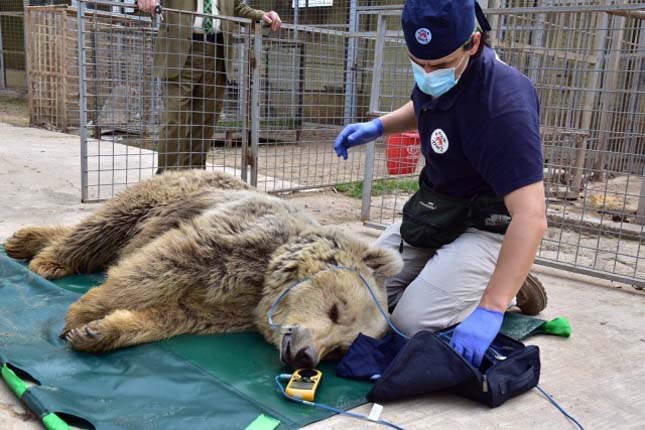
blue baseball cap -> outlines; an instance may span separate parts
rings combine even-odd
[[[402,15],[402,26],[408,50],[416,58],[427,60],[435,60],[450,54],[462,46],[469,40],[476,28],[475,21],[476,17],[483,29],[489,32],[490,28],[477,2],[473,0],[406,0]]]

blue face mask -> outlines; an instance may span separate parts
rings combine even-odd
[[[447,92],[457,84],[458,80],[455,76],[456,70],[461,64],[460,62],[456,67],[454,67],[436,70],[432,72],[427,73],[422,66],[411,60],[414,78],[420,90],[425,93],[433,97],[439,97]]]

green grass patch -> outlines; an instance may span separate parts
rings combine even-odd
[[[371,196],[379,196],[389,194],[394,194],[398,192],[413,193],[417,191],[419,187],[417,178],[412,179],[387,179],[377,180],[372,183]],[[363,189],[363,181],[336,185],[335,189],[341,193],[353,198],[362,199]]]

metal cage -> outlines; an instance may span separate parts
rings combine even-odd
[[[537,263],[627,283],[641,287],[645,285],[645,252],[641,248],[645,210],[645,21],[642,5],[627,5],[599,6],[593,5],[490,9],[486,11],[493,28],[491,36],[493,46],[502,60],[517,68],[534,82],[541,102],[541,131],[545,161],[545,183],[550,227],[540,246]],[[400,11],[374,12],[378,21],[372,99],[372,106],[376,113],[390,110],[408,101],[409,91],[401,90],[399,82],[412,82],[401,33],[394,30],[400,18]],[[373,226],[381,228],[401,217],[402,206],[415,188],[414,175],[383,175],[381,166],[388,163],[384,141],[369,146],[368,158],[374,159],[366,174],[372,186],[364,188],[362,219]],[[385,194],[377,195],[370,190],[383,181],[394,183]]]

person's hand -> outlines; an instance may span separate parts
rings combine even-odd
[[[137,0],[137,7],[142,11],[146,13],[148,13],[154,16],[155,14],[155,8],[157,5],[157,0]]]
[[[454,349],[475,367],[479,368],[485,353],[500,330],[503,319],[503,313],[481,307],[477,307],[464,321],[455,328],[450,344]]]
[[[262,20],[267,24],[270,25],[272,31],[276,31],[280,29],[282,22],[277,12],[273,11],[269,11],[262,16]]]
[[[381,136],[383,133],[383,126],[381,120],[377,118],[369,122],[349,124],[341,132],[336,139],[334,147],[336,154],[346,160],[348,157],[347,149],[355,146],[364,144],[374,140]]]

